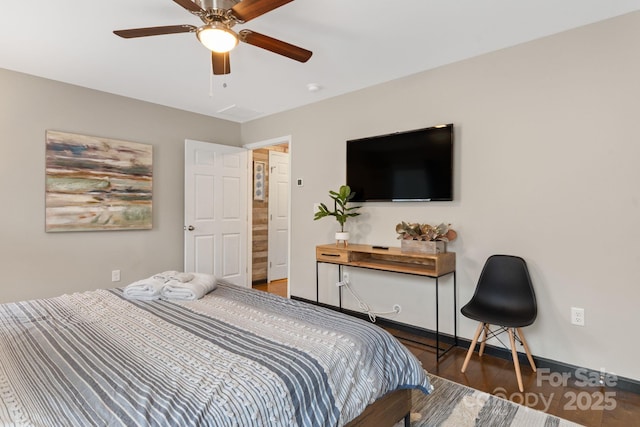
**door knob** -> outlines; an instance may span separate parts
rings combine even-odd
[[[184,226],[185,230],[191,231],[195,230],[195,227],[191,225],[187,226],[189,227],[185,226],[185,228]]]

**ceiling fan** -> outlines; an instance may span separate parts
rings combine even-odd
[[[132,38],[190,32],[195,32],[198,39],[203,45],[212,51],[212,61],[213,75],[230,74],[229,52],[241,41],[303,63],[309,60],[312,55],[310,51],[274,38],[246,29],[241,30],[237,33],[232,30],[233,25],[245,23],[268,12],[286,4],[294,0],[172,0],[201,19],[205,25],[198,27],[191,25],[179,25],[117,30],[113,33],[124,38]]]

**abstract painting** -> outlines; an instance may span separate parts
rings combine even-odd
[[[152,145],[53,131],[48,130],[46,136],[46,232],[110,230],[152,229]]]

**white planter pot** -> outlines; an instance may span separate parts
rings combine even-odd
[[[345,247],[346,245],[347,247],[350,236],[349,232],[336,232],[335,235],[336,245],[338,245],[342,241]]]

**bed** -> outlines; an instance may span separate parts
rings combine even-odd
[[[0,305],[0,425],[45,426],[348,426],[393,424],[407,415],[410,408],[410,389],[417,389],[429,394],[432,386],[417,359],[387,332],[367,322],[323,308],[222,282],[204,298],[193,301],[137,301],[124,299],[122,289],[99,290],[43,299]]]

